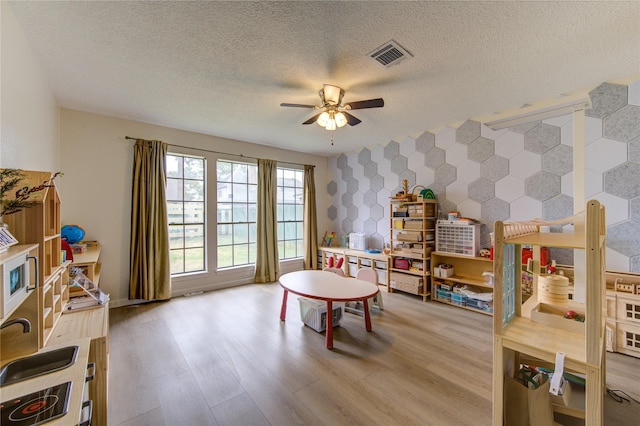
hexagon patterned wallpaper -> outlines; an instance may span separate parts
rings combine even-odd
[[[495,220],[559,219],[573,215],[573,130],[572,115],[562,116],[493,132],[481,123],[469,120],[456,128],[446,127],[436,133],[425,132],[419,136],[363,149],[359,152],[340,155],[329,160],[329,183],[326,190],[332,201],[327,213],[337,234],[360,232],[369,235],[370,247],[381,248],[389,240],[389,197],[402,189],[402,181],[407,178],[410,187],[420,185],[433,189],[438,201],[441,217],[453,210],[458,210],[462,216],[478,219],[481,223],[481,245],[490,246],[490,233]],[[590,92],[592,107],[585,113],[585,193],[586,199],[597,199],[606,206],[607,236],[607,269],[640,272],[640,80],[628,85],[604,83]],[[573,264],[572,251],[560,249],[551,255],[560,263]]]

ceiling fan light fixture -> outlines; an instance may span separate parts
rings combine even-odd
[[[322,127],[326,127],[327,123],[331,120],[331,118],[328,112],[326,111],[322,113],[321,113],[317,120],[317,124],[321,126]]]
[[[331,118],[326,124],[325,126],[324,126],[326,130],[336,130],[336,122],[334,118]]]
[[[346,125],[347,124],[347,120],[345,115],[341,112],[339,112],[335,115],[335,119],[337,127],[342,127]]]

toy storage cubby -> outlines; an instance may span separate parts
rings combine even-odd
[[[477,257],[472,257],[456,254],[436,251],[431,254],[432,275],[431,276],[433,288],[432,300],[453,305],[462,308],[489,315],[493,313],[493,301],[487,301],[488,297],[482,297],[483,300],[471,297],[457,290],[463,286],[471,292],[485,295],[493,292],[493,281],[483,274],[488,271],[493,276],[493,263],[489,258]],[[451,265],[452,275],[438,273],[438,267],[442,264]]]
[[[341,268],[347,277],[355,277],[358,269],[365,267],[374,269],[378,276],[378,284],[387,286],[389,279],[389,258],[386,254],[380,253],[368,253],[364,251],[350,249],[342,247],[318,247],[318,254],[319,260],[318,265],[321,270],[328,266],[328,258],[333,257],[336,261],[340,258],[344,258]]]

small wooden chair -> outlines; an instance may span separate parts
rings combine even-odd
[[[357,272],[355,278],[361,280],[368,281],[378,286],[378,275],[376,271],[370,268],[360,268]],[[375,305],[379,310],[383,310],[383,306],[382,295],[379,290],[378,293],[369,299],[369,304],[370,308]]]

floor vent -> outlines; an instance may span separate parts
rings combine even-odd
[[[399,63],[405,59],[413,56],[405,49],[394,40],[390,40],[368,54],[369,57],[387,68],[391,66]]]

